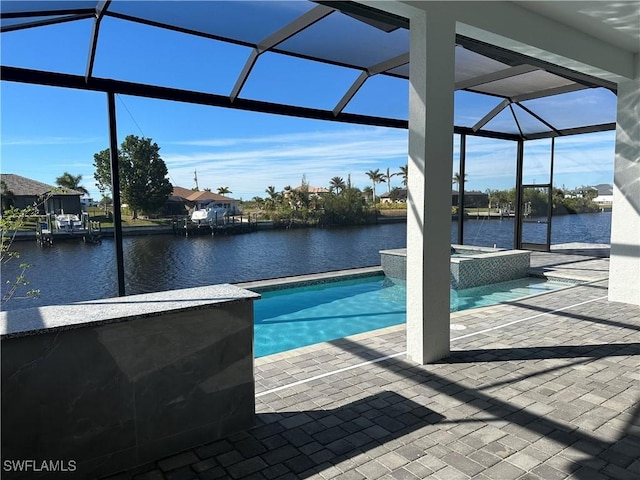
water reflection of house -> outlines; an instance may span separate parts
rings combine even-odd
[[[170,215],[178,215],[193,212],[194,210],[206,208],[208,206],[225,208],[231,214],[240,214],[240,201],[229,197],[208,191],[196,191],[188,189],[182,187],[174,186],[172,194],[169,198],[165,207],[166,213]]]
[[[82,210],[80,199],[82,192],[60,187],[56,187],[15,174],[1,174],[0,178],[3,184],[2,199],[2,208],[3,210],[9,207],[24,208],[36,204],[42,214],[57,213],[80,214]],[[42,203],[43,196],[50,193],[50,195],[46,202]]]

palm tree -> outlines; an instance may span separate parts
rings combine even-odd
[[[75,176],[68,172],[64,172],[62,176],[56,178],[56,184],[61,187],[73,190],[80,192],[84,194],[88,194],[88,190],[80,184],[82,180],[82,174]]]
[[[498,190],[490,189],[492,188],[488,188],[484,191],[487,195],[488,203],[488,207],[490,211],[492,208],[492,204],[494,200],[498,200],[496,195],[498,192]]]
[[[385,182],[387,183],[388,189],[388,193],[390,193],[391,189],[390,185],[391,179],[394,175],[395,176],[400,174],[396,173],[391,174],[389,168],[386,169],[386,174],[382,174],[383,177]]]
[[[268,186],[266,190],[265,191],[269,196],[270,199],[275,200],[276,200],[278,196],[278,192],[276,190],[275,186]]]
[[[375,197],[376,199],[375,191],[375,187],[377,183],[381,183],[385,182],[384,177],[384,175],[378,169],[374,170],[371,170],[365,173],[372,181],[373,187],[372,189],[373,193],[373,202],[375,205]]]
[[[226,187],[218,187],[217,192],[219,193],[217,194],[223,195],[232,193],[229,188],[229,187],[224,186]]]
[[[462,175],[461,176],[459,172],[456,172],[452,178],[452,182],[455,186],[457,184],[459,189],[464,188],[464,183],[466,180],[467,174]]]
[[[408,178],[408,165],[404,165],[406,166],[399,166],[400,172],[396,174],[402,176],[402,183],[405,187],[407,186]]]
[[[282,197],[281,193],[276,190],[275,186],[268,186],[265,191],[268,195],[268,197],[265,201],[265,208],[268,210],[275,210],[276,206],[282,202]]]
[[[336,176],[331,179],[330,184],[330,189],[331,191],[335,190],[338,194],[342,192],[345,188],[346,186],[344,181],[342,177],[340,177]]]
[[[464,184],[466,180],[466,173],[463,175],[456,171],[452,178],[452,185],[458,185],[458,211],[463,213],[464,209],[463,202],[464,188],[465,190]]]

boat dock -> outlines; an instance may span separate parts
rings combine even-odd
[[[182,219],[176,220],[172,223],[174,233],[186,236],[208,234],[213,236],[218,235],[225,235],[247,233],[257,230],[257,216],[252,220],[250,215],[233,215],[223,217],[210,222],[195,222],[186,217]]]
[[[51,214],[39,219],[36,223],[35,233],[37,242],[40,247],[52,247],[56,241],[64,240],[79,239],[86,243],[98,244],[101,243],[102,231],[100,222],[91,220],[86,212],[76,220],[69,220],[62,222],[57,218]]]

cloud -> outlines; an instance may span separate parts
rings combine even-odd
[[[167,165],[172,183],[189,188],[193,187],[195,170],[200,188],[230,187],[234,198],[249,199],[257,195],[264,197],[266,186],[273,185],[280,191],[287,185],[300,186],[303,174],[312,186],[327,186],[333,176],[340,176],[345,180],[350,173],[353,185],[362,188],[371,184],[365,172],[376,169],[395,173],[407,163],[408,131],[375,127],[333,126],[328,130],[313,130],[269,135],[161,141],[161,154]],[[615,131],[556,138],[555,167],[555,183],[571,187],[583,184],[611,183],[613,169]],[[484,190],[488,188],[513,188],[515,181],[516,142],[467,136],[467,189]],[[64,170],[83,175],[83,185],[99,198],[93,177],[92,148],[88,147],[78,154],[64,148],[66,144],[88,144],[101,138],[49,136],[51,137],[15,139],[3,143],[3,148],[8,145],[61,145],[49,148],[48,162],[38,165],[39,180],[51,184]],[[524,177],[543,183],[548,162],[550,140],[525,142],[527,165]],[[3,170],[35,178],[28,166],[29,153],[3,162]],[[454,158],[459,158],[459,139],[454,142]],[[401,179],[397,176],[392,178],[392,186],[401,186]],[[387,191],[384,183],[375,190]],[[454,161],[454,172],[458,168]]]
[[[370,184],[366,171],[378,168],[383,171],[389,168],[393,174],[398,171],[398,167],[407,163],[408,138],[407,131],[381,128],[347,128],[338,130],[299,132],[265,136],[210,139],[165,142],[172,150],[163,155],[173,181],[180,186],[191,187],[196,169],[200,186],[215,189],[221,186],[228,186],[235,197],[250,198],[256,195],[263,196],[266,186],[273,185],[279,190],[288,185],[299,186],[303,174],[312,186],[327,186],[332,177],[341,175],[345,180],[349,173],[354,185],[362,188]],[[555,167],[556,183],[564,183],[566,176],[571,175],[577,185],[593,182],[594,174],[607,183],[612,171],[614,131],[556,138]],[[467,137],[467,169],[468,189],[511,188],[515,183],[517,143],[476,137]],[[525,142],[525,180],[543,183],[548,176],[548,163],[550,152],[550,140]],[[454,159],[459,157],[459,140],[454,145]],[[393,177],[391,186],[400,186],[400,177]]]
[[[555,144],[554,167],[554,184],[559,185],[565,183],[570,187],[588,184],[610,182],[613,174],[614,148],[615,132],[610,131],[557,138]],[[466,162],[467,188],[471,190],[484,190],[488,188],[511,188],[515,186],[516,164],[516,142],[467,137],[467,157]],[[524,182],[547,183],[549,176],[550,140],[525,142]],[[455,150],[454,155],[457,159],[459,153],[459,143],[454,143]]]
[[[266,187],[273,184],[278,190],[287,185],[296,186],[301,183],[302,175],[306,176],[308,182],[314,186],[327,186],[332,177],[352,175],[352,180],[356,186],[364,186],[366,179],[365,171],[378,168],[383,169],[389,168],[393,172],[406,163],[407,149],[407,131],[378,128],[349,128],[337,130],[302,132],[245,138],[202,139],[183,141],[163,142],[172,146],[172,151],[165,151],[163,156],[174,182],[181,186],[192,187],[195,170],[197,173],[199,186],[215,189],[220,186],[229,186],[236,197],[250,198],[256,195],[263,195]]]
[[[192,146],[231,146],[253,144],[285,144],[329,142],[334,144],[349,140],[368,138],[373,135],[380,135],[386,138],[399,137],[407,137],[406,131],[400,130],[373,127],[369,128],[347,128],[343,129],[288,133],[253,137],[235,137],[191,140],[173,141],[167,141],[162,143],[166,144]]]

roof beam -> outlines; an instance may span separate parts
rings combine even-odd
[[[352,1],[328,0],[330,1],[316,0],[316,3],[328,5],[339,10],[346,15],[353,16],[354,18],[361,17],[364,19],[369,19],[382,24],[400,28],[409,29],[409,19],[360,3]],[[375,28],[381,28],[377,26]]]
[[[462,135],[463,134],[471,136],[489,138],[512,141],[516,141],[521,140],[520,136],[516,134],[484,130],[480,130],[476,132],[468,127],[454,126],[454,133]]]
[[[327,16],[335,11],[335,9],[324,5],[317,5],[312,9],[299,17],[290,23],[274,33],[262,41],[258,43],[257,47],[260,54],[283,42]]]
[[[579,127],[557,130],[557,134],[554,132],[546,132],[531,134],[527,136],[527,140],[533,140],[558,136],[564,136],[580,134],[593,133],[605,131],[611,131],[616,129],[616,123],[609,123]]]
[[[235,84],[229,97],[232,102],[235,101],[249,76],[255,64],[260,53],[256,48],[252,49],[246,62],[240,74],[237,79]]]
[[[505,108],[511,103],[509,99],[504,99],[495,107],[472,127],[472,131],[476,132],[479,130],[487,123],[497,115]]]
[[[379,63],[366,69],[369,74],[369,76],[375,75],[398,67],[409,63],[409,52],[407,52],[398,56],[385,61]]]
[[[369,77],[368,73],[365,71],[363,71],[340,100],[334,108],[332,112],[334,116],[337,116],[346,106],[350,100],[354,97],[357,92]]]
[[[85,81],[88,81],[92,75],[94,64],[101,22],[112,0],[102,0],[96,5],[95,20],[93,24],[90,42],[89,52],[85,77]]]
[[[59,16],[47,19],[23,23],[0,27],[0,33],[15,31],[36,27],[58,24],[77,20],[81,20],[94,17],[94,13],[85,13],[83,14],[77,14],[63,16]]]
[[[511,103],[508,105],[515,122],[521,137],[525,138],[524,134],[517,117],[513,108],[513,106]]]
[[[542,123],[546,126],[558,136],[562,135],[558,129],[557,129],[548,122],[534,112],[529,109],[523,105],[519,103],[515,104],[522,109],[527,113]]]
[[[226,96],[159,86],[92,77],[87,81],[81,76],[27,69],[16,67],[0,66],[0,76],[2,80],[34,84],[103,92],[174,101],[249,111],[347,123],[395,128],[408,128],[408,121],[404,120],[363,115],[344,113],[334,116],[332,111],[238,98],[234,103]]]
[[[0,19],[24,18],[33,17],[58,16],[67,15],[93,15],[96,11],[92,8],[83,8],[79,9],[70,9],[50,10],[46,10],[22,12],[14,12],[6,13],[0,12]]]
[[[550,96],[582,90],[590,87],[585,86],[577,83],[570,84],[551,88],[540,91],[522,94],[511,97],[511,100],[515,103]]]
[[[482,55],[512,66],[516,66],[524,63],[537,67],[548,72],[585,85],[589,87],[602,87],[607,88],[614,92],[617,92],[617,85],[613,82],[602,79],[573,70],[520,53],[510,50],[459,34],[456,34],[456,43],[469,50],[473,51]]]
[[[520,65],[518,66],[512,67],[476,77],[461,81],[455,83],[455,90],[461,90],[466,89],[492,82],[505,79],[539,70],[539,68],[529,65]]]
[[[335,11],[335,9],[324,5],[317,5],[312,9],[263,40],[256,45],[250,54],[235,84],[229,97],[232,102],[236,100],[247,80],[259,56],[263,53],[283,42]]]
[[[336,117],[329,111],[242,99],[233,103],[225,96],[183,90],[93,77],[87,83],[82,76],[4,66],[0,66],[0,76],[4,81],[8,81],[93,91],[118,93],[128,95],[189,103],[292,116],[348,123],[408,129],[408,122],[404,120],[342,113]],[[458,134],[463,134],[514,141],[520,139],[519,135],[456,126],[453,131]],[[616,122],[582,127],[558,130],[559,135],[568,135],[615,130]],[[527,136],[528,140],[548,138],[558,135],[554,132],[541,132]]]
[[[256,48],[256,44],[245,41],[221,36],[166,24],[159,22],[135,17],[116,12],[110,11],[105,14],[111,17],[147,25],[187,34],[219,41],[250,48]],[[333,60],[321,59],[298,52],[293,52],[282,50],[276,47],[271,49],[273,52],[291,57],[320,62],[327,64],[341,67],[361,70],[363,66]],[[408,79],[401,75],[390,73],[386,73],[387,75],[399,78]]]
[[[333,110],[333,114],[337,115],[342,111],[355,95],[369,77],[406,64],[409,62],[409,52],[379,63],[366,69],[366,71],[363,71],[336,105]]]

